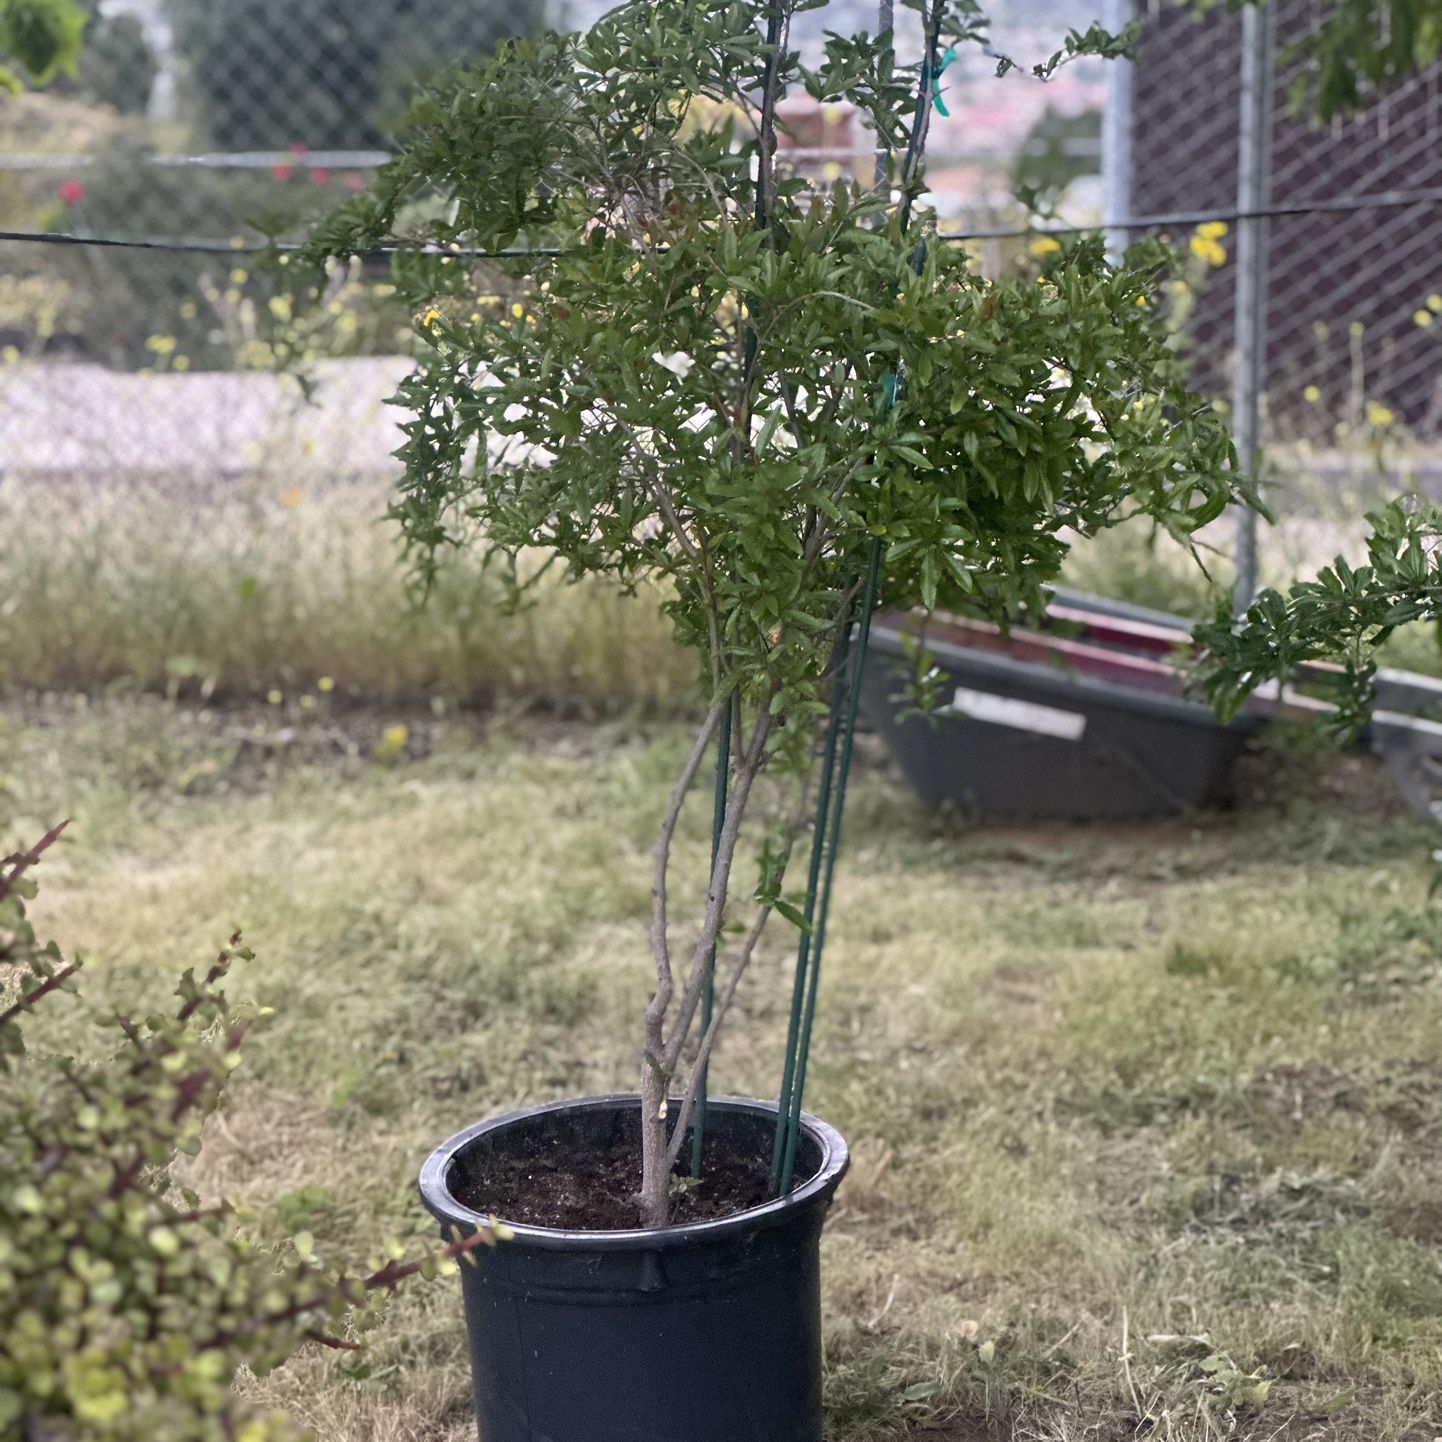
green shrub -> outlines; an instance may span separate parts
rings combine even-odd
[[[99,1028],[97,1060],[27,1047],[23,1029],[40,1007],[63,1006],[82,962],[37,941],[24,905],[35,893],[30,873],[61,833],[59,826],[33,848],[0,864],[0,1157],[0,1435],[73,1442],[88,1440],[269,1442],[297,1434],[287,1417],[254,1415],[229,1389],[241,1365],[263,1373],[310,1341],[351,1348],[350,1336],[375,1318],[384,1299],[408,1275],[434,1272],[492,1234],[481,1232],[438,1255],[406,1262],[400,1249],[364,1276],[323,1267],[305,1231],[281,1253],[249,1241],[232,1210],[174,1185],[169,1168],[176,1154],[199,1150],[202,1124],[239,1060],[239,1045],[262,1014],[230,1004],[220,987],[233,961],[250,957],[235,936],[201,978],[184,973],[175,1012],[138,1018],[68,1005],[66,1035],[78,1035],[77,1020]]]

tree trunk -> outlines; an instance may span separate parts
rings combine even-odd
[[[668,1090],[667,1080],[658,1063],[663,1044],[660,1025],[648,1026],[648,1054],[642,1058],[641,1084],[641,1112],[643,1179],[639,1199],[643,1225],[649,1228],[665,1227],[669,1219],[669,1175],[667,1123],[665,1110]]]

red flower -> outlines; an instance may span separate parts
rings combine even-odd
[[[72,178],[62,182],[58,189],[58,197],[65,205],[74,205],[84,200],[86,195],[86,188],[82,180]]]
[[[319,186],[323,186],[329,183],[330,178],[330,174],[329,170],[323,167],[315,167],[310,170],[310,179],[313,184]]]
[[[363,176],[360,173],[352,172],[345,176],[344,183],[347,189],[353,191],[358,192],[364,190],[366,182]]]
[[[294,174],[294,167],[288,164],[279,164],[272,167],[271,174],[275,180],[285,182],[293,178]]]
[[[308,146],[302,142],[297,142],[290,147],[291,154],[298,158],[304,157],[308,152]]]

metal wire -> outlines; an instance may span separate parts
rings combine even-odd
[[[1078,236],[1113,230],[1135,232],[1195,226],[1215,222],[1235,224],[1241,221],[1331,215],[1358,215],[1442,204],[1442,186],[1245,208],[1221,206],[1190,210],[1171,210],[1088,223],[1064,224],[1046,220],[1026,225],[949,229],[938,234],[939,241],[951,243],[981,240],[1027,239],[1042,236]],[[266,242],[159,236],[93,235],[71,233],[0,230],[0,242],[42,245],[167,251],[178,254],[248,254],[293,253],[302,248],[299,242],[280,241]],[[361,253],[368,257],[419,254],[443,255],[460,259],[500,260],[580,254],[577,248],[529,247],[486,249],[391,243]]]
[[[389,143],[374,121],[385,110],[358,37],[374,11],[407,9],[401,0],[352,0],[355,26],[325,27],[340,0],[314,0],[290,15],[283,0],[253,0],[229,41],[235,62],[219,82],[197,71],[192,39],[166,18],[185,9],[204,19],[237,6],[240,0],[180,0],[145,8],[146,41],[159,69],[129,104],[120,67],[104,77],[104,95],[71,89],[45,131],[16,132],[0,180],[0,482],[75,482],[120,503],[151,482],[220,493],[241,479],[312,492],[354,478],[382,497],[393,480],[397,416],[382,405],[408,367],[414,326],[380,284],[355,285],[343,299],[368,330],[357,340],[308,334],[299,340],[324,380],[311,407],[279,395],[268,366],[270,276],[251,259],[286,250],[347,189],[362,187]],[[1200,23],[1189,6],[1134,0],[1144,31],[1124,101],[1108,108],[1109,164],[1125,163],[1128,203],[1092,215],[1086,180],[1060,207],[1071,223],[1027,223],[986,196],[958,190],[946,242],[976,244],[991,274],[1010,264],[1031,237],[1079,235],[1104,222],[1111,237],[1268,220],[1266,346],[1248,362],[1235,332],[1236,236],[1197,294],[1183,340],[1197,390],[1225,397],[1245,364],[1260,376],[1259,437],[1289,487],[1306,468],[1360,512],[1377,493],[1403,485],[1442,488],[1442,314],[1427,308],[1442,291],[1437,208],[1442,199],[1442,66],[1435,65],[1322,131],[1288,114],[1289,61],[1275,75],[1276,132],[1267,157],[1274,200],[1262,208],[1236,204],[1242,20],[1230,7],[1213,5]],[[1303,565],[1315,517],[1295,511],[1282,530],[1262,534],[1261,581],[1281,582]],[[456,35],[474,34],[477,21],[521,24],[529,0],[428,0],[427,12],[454,11]],[[819,31],[871,28],[877,0],[834,0],[795,41],[813,64]],[[1274,0],[1282,56],[1319,21],[1323,7],[1314,0]],[[932,152],[971,165],[987,138],[937,121]],[[508,271],[559,250],[465,250],[458,258]],[[994,19],[1036,30],[1036,9],[1020,0],[996,0]],[[606,0],[576,0],[548,18],[585,24]],[[315,82],[295,91],[281,83],[281,63],[296,55]],[[855,170],[869,182],[873,137],[857,131]],[[833,155],[829,144],[793,152],[803,168]],[[1013,152],[990,146],[994,191]],[[424,248],[395,244],[376,251],[372,279],[389,256]],[[902,27],[904,59],[920,55],[915,28]],[[108,51],[93,45],[86,63],[92,77]],[[38,95],[25,102],[39,111],[56,102]],[[178,524],[201,513],[177,507]],[[1007,109],[1008,81],[994,93]]]

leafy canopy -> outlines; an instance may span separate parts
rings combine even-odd
[[[83,7],[74,0],[0,0],[0,92],[18,93],[26,84],[45,85],[61,74],[73,74],[79,57],[87,16]]]
[[[439,546],[485,544],[513,562],[538,545],[575,576],[604,572],[627,586],[659,581],[680,640],[699,651],[710,687],[779,711],[816,704],[830,646],[848,616],[873,538],[883,541],[880,604],[930,607],[951,596],[1006,610],[1035,599],[1074,539],[1143,513],[1185,540],[1236,497],[1234,461],[1223,425],[1184,387],[1151,303],[1161,248],[1142,248],[1119,270],[1087,239],[1050,256],[1041,274],[983,277],[963,247],[939,240],[927,213],[905,234],[898,210],[922,192],[915,100],[920,76],[874,38],[833,36],[816,71],[758,29],[756,6],[719,0],[667,0],[623,6],[585,35],[521,41],[420,97],[376,189],[329,218],[307,251],[314,262],[402,242],[396,273],[414,306],[425,355],[397,397],[407,411],[403,493],[394,510],[424,570]],[[824,188],[758,162],[774,145],[769,91],[855,106],[905,158],[879,190],[851,181]],[[526,260],[527,294],[510,306],[487,304],[466,251],[545,245],[555,253]],[[974,6],[925,6],[935,36],[965,45],[985,36]],[[1116,44],[1102,33],[1073,39],[1059,57]],[[777,0],[780,34],[789,16],[819,0]]]

